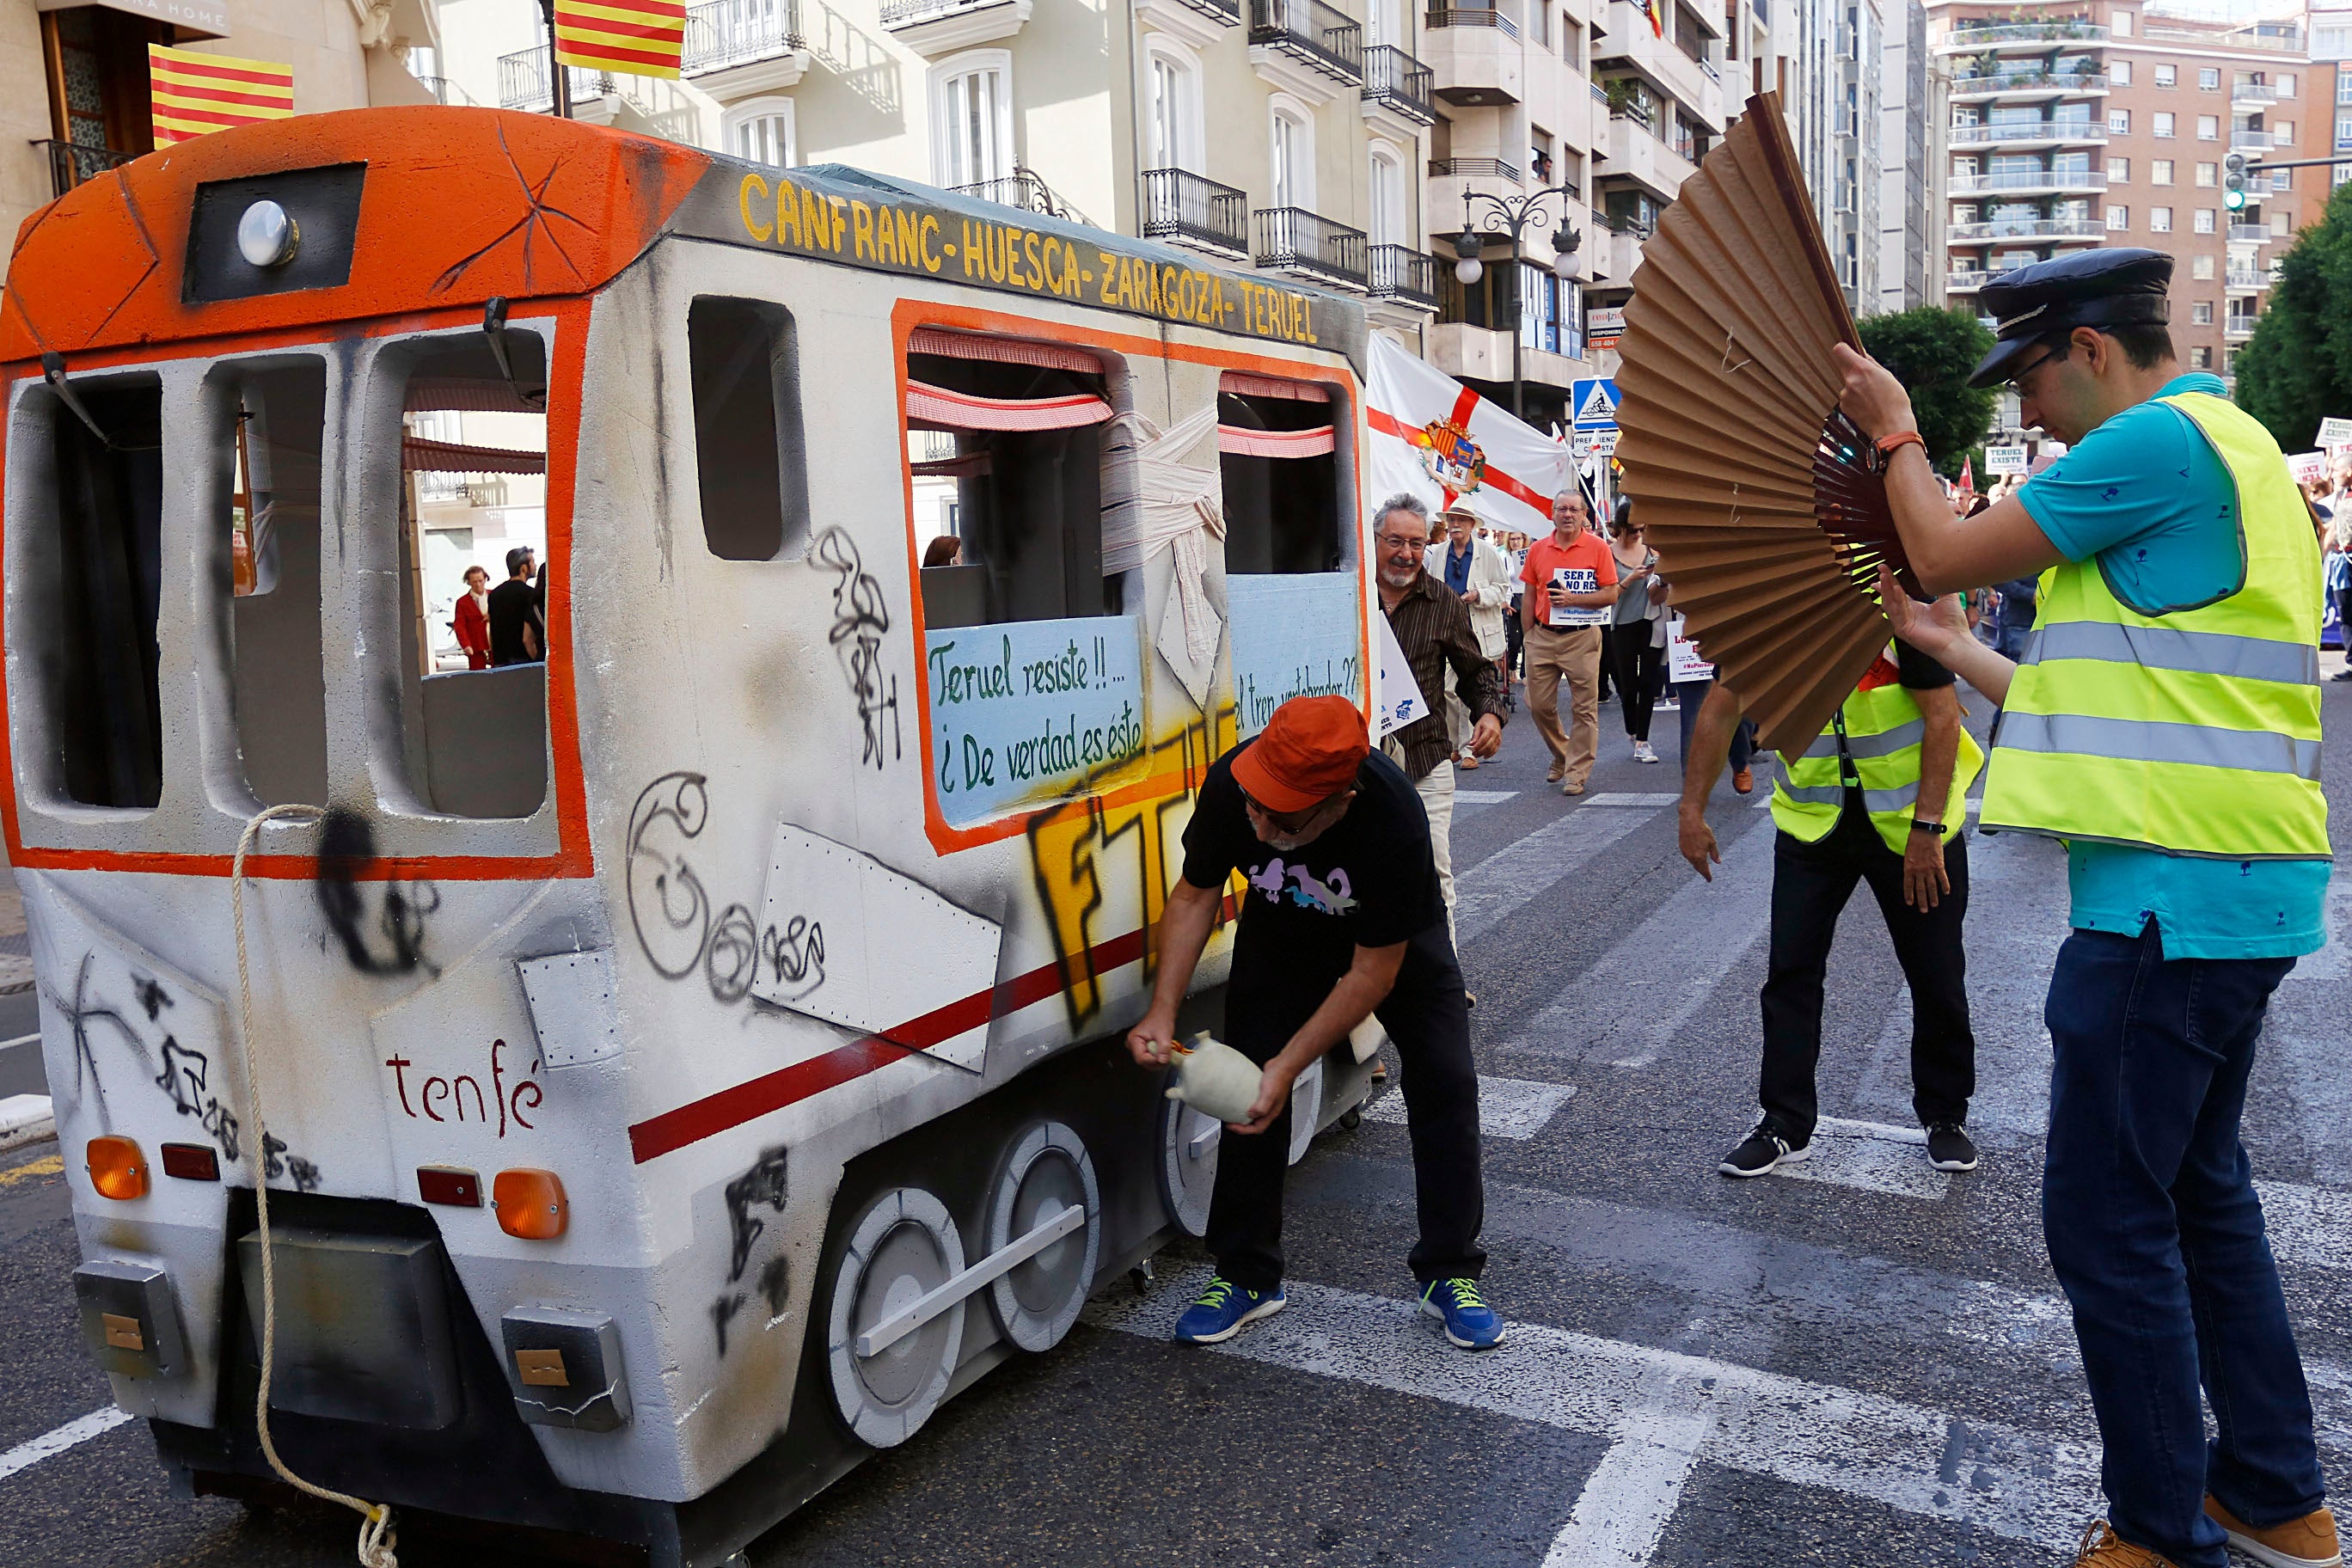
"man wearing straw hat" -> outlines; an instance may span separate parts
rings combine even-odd
[[[2210,374],[2181,374],[2167,328],[2170,257],[2113,247],[2006,272],[1982,292],[2000,335],[1971,384],[2009,384],[2024,421],[2070,444],[2067,454],[1979,516],[1956,521],[1942,501],[1903,387],[1879,364],[1840,345],[1843,407],[1888,455],[1887,493],[1906,556],[1929,593],[2039,574],[2043,585],[2024,657],[2014,663],[1973,639],[1948,598],[1931,610],[1880,579],[1894,631],[2005,706],[1983,801],[1982,824],[2066,841],[2073,929],[2057,959],[2044,1015],[2054,1049],[2043,1195],[2044,1237],[2071,1306],[2102,1437],[2109,1520],[2094,1522],[2078,1550],[2077,1568],[2224,1568],[2231,1546],[2271,1568],[2336,1568],[2342,1560],[2315,1449],[2313,1410],[2239,1127],[2267,1000],[2298,957],[2319,950],[2331,856],[2319,772],[2318,548],[2278,446]],[[2208,1447],[2200,1384],[2219,1435]]]
[[[1280,1239],[1293,1082],[1368,1016],[1377,1016],[1400,1054],[1418,1199],[1421,1237],[1409,1257],[1423,1313],[1439,1320],[1453,1345],[1480,1351],[1500,1342],[1504,1325],[1478,1295],[1483,1215],[1476,1077],[1470,1051],[1466,997],[1447,928],[1423,804],[1399,764],[1371,748],[1363,715],[1345,697],[1297,697],[1278,707],[1263,732],[1212,764],[1184,836],[1184,862],[1158,931],[1159,964],[1150,1009],[1127,1037],[1139,1065],[1167,1065],[1185,994],[1234,873],[1244,878],[1225,1001],[1226,1042],[1265,1069],[1246,1121],[1230,1123],[1221,1147],[1205,1239],[1217,1272],[1174,1328],[1179,1342],[1218,1343],[1284,1306]]]

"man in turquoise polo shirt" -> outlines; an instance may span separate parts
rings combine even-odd
[[[2103,1439],[2110,1518],[2086,1531],[2076,1561],[2100,1568],[2224,1568],[2231,1544],[2271,1568],[2339,1568],[2341,1557],[2316,1456],[2311,1405],[2238,1127],[2267,998],[2297,958],[2323,946],[2322,907],[2331,865],[2318,779],[2317,557],[2309,525],[2275,445],[2210,375],[2180,374],[2165,324],[2171,258],[2152,251],[2105,248],[2012,271],[1983,291],[2000,333],[1973,384],[2009,383],[2025,421],[2073,444],[2066,457],[1979,517],[1953,520],[1925,458],[1904,389],[1882,366],[1840,347],[1843,407],[1889,453],[1888,494],[1908,562],[1930,593],[2046,573],[2032,640],[2017,664],[1974,641],[1958,616],[1915,603],[1881,576],[1895,633],[2007,706],[1988,774],[1983,822],[2066,840],[2074,929],[2058,957],[2045,1015],[2055,1049],[2043,1199],[2045,1239],[2072,1308]],[[2219,1433],[2207,1447],[2200,1383]]]

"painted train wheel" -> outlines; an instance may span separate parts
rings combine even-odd
[[[1162,1099],[1160,1116],[1161,1196],[1171,1220],[1186,1234],[1195,1237],[1205,1237],[1217,1163],[1217,1152],[1223,1130],[1222,1124],[1183,1101]]]
[[[1043,1122],[1029,1129],[1013,1148],[999,1173],[990,1206],[986,1247],[991,1256],[1012,1245],[1066,1208],[1076,1206],[1086,1215],[1082,1226],[1062,1237],[992,1282],[989,1300],[998,1326],[1010,1342],[1026,1351],[1044,1352],[1060,1342],[1075,1322],[1091,1287],[1098,1258],[1101,1229],[1100,1197],[1096,1173],[1083,1141],[1074,1130],[1059,1122]]]
[[[946,1395],[961,1352],[967,1301],[961,1301],[869,1356],[857,1354],[856,1341],[964,1269],[965,1258],[959,1232],[944,1204],[925,1189],[904,1187],[887,1191],[866,1211],[837,1263],[831,1295],[826,1353],[836,1403],[845,1422],[860,1440],[878,1449],[901,1444],[919,1428]]]

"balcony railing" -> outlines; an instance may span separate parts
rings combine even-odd
[[[1379,102],[1423,125],[1433,124],[1435,117],[1433,69],[1402,48],[1380,44],[1363,50],[1363,100]]]
[[[2291,141],[2266,130],[2232,130],[2230,145],[2233,151],[2247,152],[2268,152],[2276,147],[2291,145]]]
[[[719,0],[689,8],[684,37],[682,72],[689,77],[792,53],[805,47],[800,31],[797,0]]]
[[[2227,226],[2227,237],[2231,242],[2244,243],[2266,243],[2273,237],[2271,226],[2267,222],[2258,223],[2234,222]]]
[[[2084,170],[2053,169],[1969,175],[1957,174],[1950,177],[1949,191],[1954,195],[1992,192],[2015,192],[2033,190],[2102,191],[2107,189],[2105,173]]]
[[[2227,269],[2224,275],[2225,289],[2239,291],[2259,290],[2269,286],[2269,281],[2266,274],[2252,269]]]
[[[1223,26],[1238,26],[1241,23],[1241,0],[1180,0],[1185,6]]]
[[[906,26],[985,5],[998,4],[1001,0],[883,0],[879,13],[879,20],[886,28]]]
[[[1054,194],[1039,175],[1026,168],[1018,168],[1009,176],[950,187],[952,193],[1083,225],[1089,220]]]
[[[542,112],[551,107],[549,51],[543,47],[502,56],[498,59],[500,104],[504,109]],[[615,90],[611,72],[570,66],[566,69],[570,100],[576,105]]]
[[[1247,193],[1181,169],[1149,170],[1142,174],[1144,205],[1143,236],[1188,243],[1241,261],[1249,256]]]
[[[2088,120],[2047,120],[2032,122],[1954,126],[1949,129],[1948,145],[1958,148],[2036,142],[2057,142],[2105,143],[2109,136],[2105,125]]]
[[[1367,235],[1298,207],[1256,210],[1255,261],[1258,267],[1282,269],[1351,289],[1363,289],[1367,282]]]
[[[1515,41],[1519,36],[1517,26],[1511,16],[1494,8],[1468,8],[1465,9],[1432,8],[1425,14],[1425,26],[1430,28],[1454,27],[1485,27],[1497,30]]]
[[[2107,26],[2075,21],[1998,26],[1959,29],[1948,34],[1944,42],[1947,47],[1958,47],[1977,45],[1999,45],[2047,41],[2103,41],[2110,37]]]
[[[136,158],[140,153],[45,139],[33,143],[46,153],[50,170],[53,195],[63,196],[79,184]]]
[[[1966,269],[1948,272],[1946,280],[1947,291],[1955,293],[1977,291],[1999,274],[1984,269]]]
[[[1950,79],[1952,97],[1988,95],[2013,91],[2105,91],[2111,86],[2106,75],[2089,71],[2054,71],[2045,68],[2028,70],[1958,74]]]
[[[2106,233],[2103,224],[2089,218],[2044,218],[2041,219],[2002,219],[1951,224],[1947,230],[1947,241],[1954,244],[1973,243],[2002,238],[2097,238]]]
[[[1516,164],[1505,160],[1490,157],[1465,157],[1441,160],[1433,158],[1427,164],[1430,176],[1499,179],[1515,184],[1522,182],[1521,171]]]
[[[2274,87],[2262,83],[2242,83],[2232,85],[2231,100],[2233,104],[2270,104],[2277,101],[2278,96]]]
[[[2225,339],[2231,341],[2242,341],[2251,338],[2255,329],[2256,318],[2242,316],[2231,316],[2225,319],[2224,329]]]
[[[1402,245],[1376,245],[1369,247],[1369,291],[1371,299],[1400,301],[1433,310],[1438,306],[1437,263],[1432,256]]]
[[[1322,0],[1251,0],[1250,45],[1274,47],[1331,77],[1349,82],[1361,82],[1364,69],[1361,25]]]

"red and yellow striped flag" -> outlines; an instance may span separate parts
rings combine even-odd
[[[687,9],[683,0],[555,0],[554,14],[558,59],[562,65],[672,79],[679,76]]]
[[[293,115],[292,67],[150,44],[153,138],[159,148],[212,132]]]

